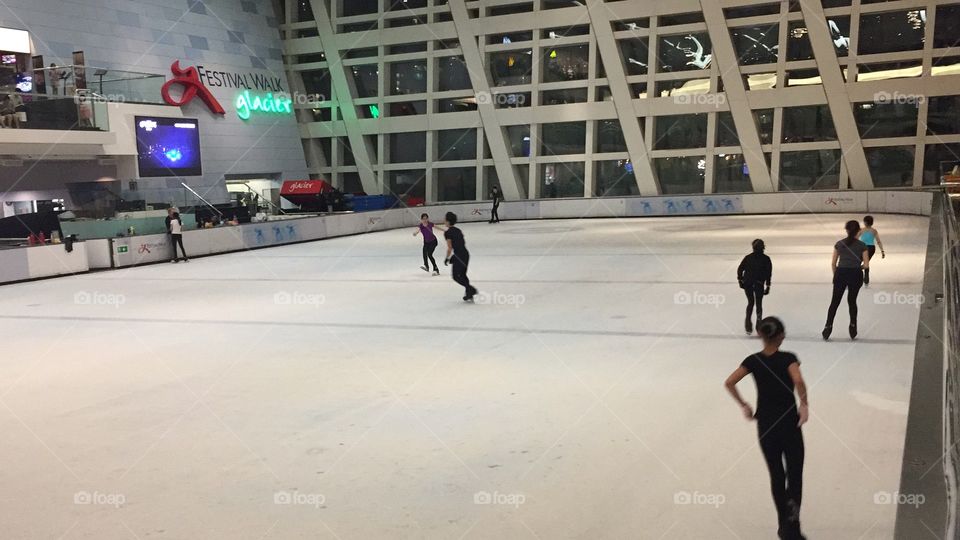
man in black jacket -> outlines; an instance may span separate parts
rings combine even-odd
[[[744,257],[738,268],[737,274],[740,287],[744,290],[748,301],[746,311],[745,330],[748,335],[753,333],[753,323],[752,319],[754,306],[756,306],[757,321],[762,320],[762,306],[763,296],[769,294],[770,290],[772,274],[772,263],[769,257],[764,254],[765,244],[762,239],[755,239],[752,244],[753,252]]]

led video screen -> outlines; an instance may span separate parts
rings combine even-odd
[[[202,174],[200,140],[197,119],[179,118],[147,117],[135,116],[139,173],[141,177],[198,176]]]

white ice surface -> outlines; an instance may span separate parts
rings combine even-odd
[[[828,257],[848,215],[522,222],[463,225],[473,257],[470,273],[479,289],[523,305],[464,305],[448,273],[432,278],[419,269],[420,240],[401,230],[132,269],[0,287],[0,464],[0,537],[67,539],[510,538],[711,538],[774,539],[775,517],[754,425],[745,421],[722,387],[723,380],[759,343],[742,332],[744,300],[735,283],[735,268],[754,237],[764,237],[775,268],[766,314],[782,316],[789,334],[784,348],[798,353],[810,390],[812,418],[804,431],[807,446],[803,522],[810,539],[891,538],[896,507],[875,503],[875,494],[898,490],[918,310],[912,305],[881,305],[875,293],[919,293],[928,222],[918,217],[877,216],[888,258],[874,265],[874,286],[861,294],[860,341],[848,341],[844,303],[832,343],[818,339],[830,294]],[[523,496],[520,506],[474,504],[477,492]],[[677,305],[676,294],[722,295],[723,305]],[[719,506],[674,504],[679,492],[718,497]],[[324,501],[322,506],[275,504],[275,495],[298,492],[300,502]],[[101,503],[121,494],[124,505],[74,504],[82,491]],[[84,305],[85,292],[94,304],[114,298],[122,305]],[[756,391],[748,379],[740,387],[752,401]]]

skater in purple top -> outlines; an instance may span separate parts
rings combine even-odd
[[[423,265],[421,269],[430,273],[430,268],[428,263],[432,263],[433,269],[433,275],[436,276],[440,274],[438,266],[433,255],[438,245],[438,240],[433,231],[434,228],[440,228],[430,221],[427,213],[421,214],[420,222],[417,229],[413,234],[415,236],[422,234],[424,243],[422,252],[423,260]]]

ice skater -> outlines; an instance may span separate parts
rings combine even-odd
[[[835,317],[837,310],[846,291],[850,317],[849,334],[852,340],[857,337],[857,318],[858,314],[857,297],[864,282],[864,271],[869,269],[869,253],[866,245],[857,238],[860,231],[860,224],[855,220],[851,220],[844,225],[848,236],[835,244],[832,258],[831,267],[833,274],[833,295],[828,311],[826,324],[822,332],[823,339],[828,340],[832,332]]]
[[[420,215],[420,222],[417,229],[412,236],[423,235],[423,251],[422,249],[423,263],[422,270],[430,273],[430,268],[429,263],[432,263],[433,271],[433,275],[436,276],[440,274],[438,266],[434,258],[434,253],[438,246],[438,240],[433,231],[437,226],[429,220],[428,214],[424,213]]]
[[[725,382],[726,389],[738,404],[747,420],[757,420],[759,443],[769,471],[772,495],[778,517],[778,537],[787,540],[804,540],[800,525],[803,468],[805,451],[801,426],[809,420],[807,390],[799,368],[800,362],[794,354],[779,350],[786,334],[783,323],[777,317],[768,317],[758,322],[757,329],[763,340],[763,350],[746,358]],[[749,374],[753,375],[757,389],[757,403],[756,414],[742,398],[735,386]],[[798,410],[793,391],[801,398]]]
[[[765,244],[762,239],[755,239],[752,243],[752,252],[744,257],[738,268],[737,275],[740,288],[744,290],[747,298],[747,303],[745,325],[745,330],[748,335],[753,333],[753,315],[754,305],[756,308],[756,320],[758,324],[763,317],[763,297],[770,292],[772,272],[772,263],[769,257],[764,254]]]
[[[183,255],[184,262],[189,262],[185,250],[182,238],[183,226],[182,220],[177,208],[172,207],[168,209],[168,215],[165,222],[168,234],[170,235],[171,245],[173,249],[173,258],[170,262],[179,263],[177,252],[178,245]]]
[[[501,202],[503,198],[502,193],[498,185],[494,185],[491,189],[491,193],[490,194],[492,201],[491,217],[489,223],[499,223],[500,219],[498,213],[498,209]]]
[[[446,224],[446,229],[444,236],[447,242],[447,249],[445,261],[445,265],[452,265],[452,274],[453,280],[465,288],[465,295],[462,300],[471,303],[478,291],[470,283],[467,273],[470,255],[466,248],[465,241],[462,231],[456,227],[458,220],[457,214],[448,211],[445,216]]]
[[[857,238],[867,246],[870,261],[872,260],[879,246],[881,254],[881,259],[885,258],[885,252],[877,230],[873,227],[874,221],[873,216],[869,215],[863,218],[864,226]],[[864,285],[869,287],[870,279],[870,268],[864,269]]]

